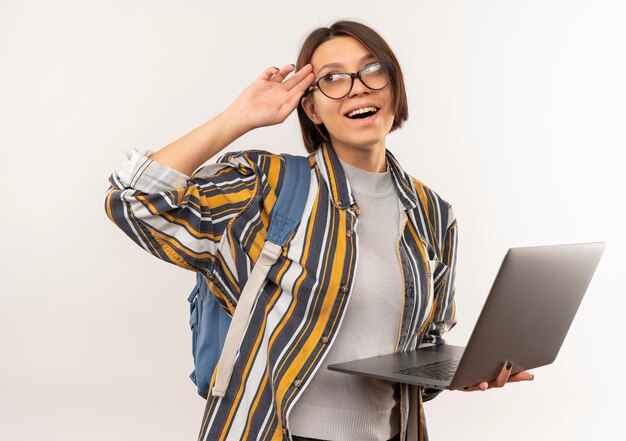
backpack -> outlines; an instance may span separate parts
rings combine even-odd
[[[232,372],[232,369],[251,309],[270,268],[276,261],[288,238],[299,224],[309,191],[310,177],[310,167],[307,157],[282,154],[286,161],[285,175],[282,190],[275,204],[269,226],[265,244],[242,292],[238,303],[232,318],[221,308],[201,273],[196,274],[196,284],[188,298],[190,305],[190,325],[192,333],[192,351],[195,368],[189,376],[197,387],[198,394],[206,399],[213,374],[220,360],[213,395],[223,396]]]

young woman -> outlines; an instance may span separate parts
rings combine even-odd
[[[227,109],[210,121],[150,156],[133,151],[128,161],[113,173],[106,201],[107,215],[143,248],[164,260],[203,274],[221,306],[231,314],[262,247],[276,198],[283,189],[284,161],[279,154],[255,150],[224,154],[215,164],[193,171],[249,130],[283,122],[296,107],[311,168],[311,187],[300,225],[269,274],[250,319],[225,397],[209,396],[200,431],[199,440],[401,440],[426,438],[422,402],[436,395],[436,391],[338,373],[325,369],[332,363],[416,348],[419,344],[442,344],[442,334],[455,325],[454,286],[458,226],[450,204],[423,183],[407,174],[387,148],[387,134],[400,127],[409,115],[401,67],[386,42],[372,29],[358,22],[340,21],[312,32],[303,44],[296,65],[267,68]],[[468,390],[482,390],[533,377],[526,372],[510,377],[506,365],[497,380],[476,385]],[[419,424],[411,428],[409,410]]]

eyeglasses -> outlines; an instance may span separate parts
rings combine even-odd
[[[365,66],[356,73],[342,72],[334,72],[323,76],[316,80],[307,90],[305,95],[307,95],[316,87],[327,97],[333,99],[341,99],[348,95],[352,89],[354,83],[354,79],[357,78],[368,88],[374,90],[378,90],[387,86],[390,81],[389,77],[383,66],[379,62]]]

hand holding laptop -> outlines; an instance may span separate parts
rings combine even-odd
[[[511,376],[511,371],[512,363],[508,362],[504,362],[500,373],[496,379],[488,382],[486,381],[470,386],[466,387],[460,390],[471,392],[472,391],[484,391],[491,388],[501,388],[507,383],[523,381],[531,381],[534,379],[534,375],[527,371],[523,371]]]
[[[415,349],[330,365],[331,370],[396,382],[444,390],[463,390],[472,391],[504,386],[507,382],[528,381],[534,378],[528,370],[550,364],[555,360],[606,246],[604,242],[591,243],[512,248],[507,252],[466,347],[443,344],[422,346]],[[496,378],[485,382],[485,378]]]

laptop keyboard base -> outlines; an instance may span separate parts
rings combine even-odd
[[[450,380],[453,378],[458,366],[460,359],[451,359],[449,360],[428,364],[421,366],[402,369],[394,372],[402,374],[430,378],[434,378],[440,380]]]

